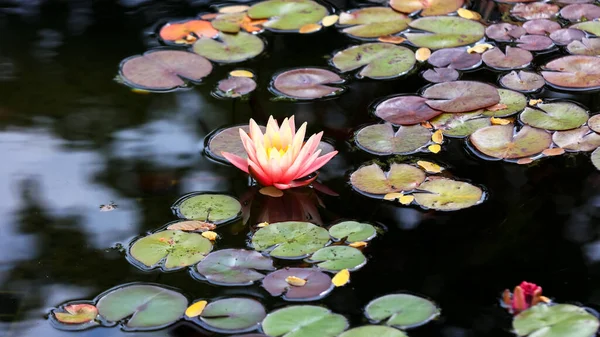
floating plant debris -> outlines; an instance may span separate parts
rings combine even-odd
[[[420,125],[400,126],[396,132],[390,123],[378,124],[367,126],[359,130],[355,136],[355,140],[358,146],[370,153],[379,155],[402,154],[407,154],[416,152],[429,144],[432,132],[428,129]]]
[[[367,260],[361,251],[356,248],[345,246],[331,246],[322,248],[313,254],[306,262],[315,263],[319,268],[327,271],[336,272],[346,269],[350,271],[354,271],[359,269],[366,264]]]
[[[377,325],[368,325],[351,329],[345,332],[337,337],[370,337],[374,336],[387,337],[408,337],[405,333],[400,330],[393,328],[385,326]]]
[[[377,322],[386,320],[385,324],[391,326],[402,329],[408,329],[423,325],[434,319],[440,315],[440,309],[432,302],[424,298],[409,294],[393,294],[380,297],[370,302],[365,308],[365,314],[368,319]]]
[[[231,77],[219,81],[217,87],[219,96],[231,98],[240,97],[248,94],[252,92],[256,89],[257,85],[255,81],[251,78],[245,77]]]
[[[482,55],[482,59],[485,64],[493,69],[502,70],[510,70],[522,68],[528,66],[534,58],[530,51],[515,47],[507,46],[504,54],[498,47],[487,51]]]
[[[262,323],[262,329],[268,336],[279,337],[315,337],[316,332],[321,337],[335,337],[347,329],[349,324],[345,317],[341,315],[333,313],[326,308],[319,306],[299,305],[282,308],[268,314]]]
[[[418,96],[397,96],[385,100],[377,104],[374,113],[376,116],[386,121],[396,125],[411,125],[420,123],[431,119],[442,113],[441,111],[433,109],[426,104],[427,98],[423,98]]]
[[[350,47],[335,54],[332,59],[332,65],[342,72],[346,72],[362,68],[358,75],[364,77],[375,79],[391,78],[401,76],[407,73],[414,67],[416,60],[413,51],[405,47],[384,43],[369,43]]]
[[[252,331],[258,329],[261,321],[266,317],[266,312],[264,306],[256,300],[248,298],[225,298],[209,303],[204,309],[198,318],[202,326],[207,329],[215,332],[228,334],[246,332]]]
[[[92,322],[95,320],[98,314],[98,309],[94,305],[88,304],[69,304],[62,307],[65,312],[60,312],[54,311],[54,316],[60,323],[69,324],[82,324]]]
[[[207,193],[191,193],[177,200],[172,207],[173,211],[181,218],[185,219],[194,220],[207,221],[216,224],[226,223],[235,219],[240,215],[242,206],[238,200],[232,197],[227,195]]]
[[[208,303],[207,301],[203,300],[194,303],[187,308],[185,312],[185,316],[191,318],[199,316],[203,311]]]
[[[209,282],[217,285],[234,286],[244,286],[253,284],[256,281],[261,280],[265,276],[258,271],[267,271],[274,270],[273,263],[271,259],[255,251],[240,249],[225,249],[213,252],[196,265],[196,271]]]
[[[213,134],[208,141],[207,151],[211,157],[221,161],[226,161],[225,157],[222,156],[222,152],[228,152],[243,158],[247,158],[247,154],[240,137],[239,129],[241,129],[248,134],[249,130],[249,125],[239,125],[223,129]],[[263,126],[259,126],[261,132],[265,132],[266,128]]]
[[[268,29],[278,31],[297,31],[302,27],[309,24],[314,24],[318,23],[329,14],[327,8],[314,1],[308,0],[268,0],[252,5],[247,12],[249,17],[253,19],[269,19],[262,25]]]
[[[544,130],[525,126],[517,132],[513,125],[495,125],[477,130],[470,136],[470,140],[477,150],[490,157],[501,159],[517,159],[527,157],[538,154],[551,146],[551,134]]]
[[[347,242],[351,242],[368,241],[374,238],[377,234],[375,227],[369,224],[355,221],[344,221],[334,225],[329,228],[329,233],[334,240],[338,241],[343,239]]]
[[[278,258],[289,259],[301,259],[325,246],[329,241],[330,237],[326,229],[320,227],[308,222],[289,222],[271,223],[269,226],[261,228],[252,236],[252,245],[255,250],[263,252],[268,252],[270,256]]]
[[[344,286],[350,282],[350,273],[348,269],[343,269],[334,275],[331,282],[335,287],[340,287]]]
[[[404,34],[410,42],[419,47],[426,47],[432,49],[437,49],[464,46],[478,41],[484,36],[485,28],[483,25],[476,21],[450,16],[436,16],[434,17],[424,17],[411,22],[409,25],[412,28],[424,31],[424,33],[406,33]]]
[[[159,35],[163,41],[172,42],[179,44],[189,44],[194,43],[197,39],[202,37],[213,38],[218,35],[218,31],[214,29],[210,22],[203,20],[192,19],[188,20],[168,23],[160,29]]]
[[[414,193],[415,201],[420,205],[428,209],[433,209],[443,211],[454,211],[474,206],[483,201],[483,193],[482,189],[466,182],[458,181],[442,178],[433,180],[426,181],[419,185],[418,192]]]
[[[219,33],[218,37],[220,41],[208,38],[200,38],[193,46],[193,51],[197,54],[207,58],[212,61],[226,63],[232,63],[241,62],[255,57],[264,51],[265,44],[261,38],[252,34],[240,32],[234,35],[233,34]]]
[[[433,69],[429,69],[422,73],[423,78],[428,81],[434,83],[439,83],[450,82],[458,80],[459,76],[460,76],[459,72],[454,69],[450,68],[435,68]]]
[[[414,190],[424,181],[426,176],[424,172],[420,169],[411,165],[405,164],[391,164],[389,172],[384,172],[378,164],[372,164],[367,166],[363,166],[353,173],[350,177],[350,181],[353,187],[357,190],[364,193],[383,196],[388,193]]]
[[[208,222],[193,220],[189,220],[185,221],[179,221],[169,224],[166,229],[170,230],[193,231],[197,231],[202,232],[215,229],[216,225]]]
[[[428,62],[435,67],[446,67],[459,70],[469,70],[481,65],[481,55],[477,53],[468,53],[465,48],[447,48],[435,51],[428,59]]]
[[[598,319],[583,308],[568,304],[559,304],[550,306],[542,304],[533,307],[517,315],[513,320],[513,328],[518,336],[555,336],[586,337],[593,336],[598,329],[599,325]]]
[[[421,47],[415,51],[415,56],[416,60],[422,62],[428,60],[428,59],[431,55],[431,51],[430,49],[425,47]]]
[[[321,299],[329,294],[334,288],[331,282],[331,277],[315,268],[284,268],[268,274],[262,281],[262,286],[273,296],[279,296],[283,295],[283,299],[289,301],[312,301]],[[300,282],[295,285],[290,284],[289,277],[298,278],[307,282],[304,283]]]
[[[567,130],[576,128],[582,125],[588,120],[589,116],[586,110],[578,105],[573,103],[563,102],[558,103],[547,103],[537,104],[536,107],[526,107],[524,111],[519,115],[522,122],[529,125],[540,129],[544,129],[554,131]]]
[[[381,36],[393,35],[402,31],[408,28],[408,24],[412,19],[387,7],[367,7],[360,9],[352,10],[348,12],[343,12],[339,17],[339,24],[343,26],[352,26],[347,28],[342,29],[342,32],[354,37],[361,38],[377,38]]]
[[[301,68],[297,69],[289,70],[276,75],[273,81],[273,87],[280,93],[291,98],[304,99],[315,99],[341,94],[346,90],[341,87],[331,86],[327,84],[339,84],[345,82],[342,78],[334,72],[320,68]]]
[[[466,112],[494,105],[500,102],[500,97],[496,88],[486,83],[470,81],[455,81],[457,82],[439,83],[427,88],[421,95],[428,99],[425,103],[432,108],[446,112]]]
[[[544,78],[540,75],[536,73],[525,71],[520,70],[518,71],[512,71],[508,74],[504,75],[500,78],[500,84],[505,87],[514,90],[524,92],[531,92],[536,91],[542,88],[545,84]]]
[[[445,15],[454,12],[464,5],[464,0],[432,0],[428,1],[400,0],[390,0],[389,5],[397,11],[409,14],[418,11],[421,16],[430,16]]]
[[[571,130],[555,132],[552,137],[553,142],[558,146],[569,151],[592,151],[599,147],[600,147],[600,134],[594,132],[587,126],[582,126],[578,128]]]

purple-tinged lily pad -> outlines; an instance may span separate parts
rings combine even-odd
[[[386,7],[365,7],[367,8],[358,9],[340,14],[338,24],[345,26],[352,25],[352,27],[345,28],[341,31],[353,37],[364,38],[379,38],[377,37],[396,34],[408,28],[408,23],[412,20],[405,15],[397,12],[390,8]]]
[[[572,21],[589,21],[594,20],[600,17],[600,6],[592,4],[572,4],[565,7],[560,10],[560,14],[562,18]]]
[[[413,32],[404,34],[410,42],[419,47],[424,47],[432,49],[436,49],[456,47],[468,45],[478,41],[484,37],[485,31],[485,27],[480,23],[476,21],[453,16],[437,16],[433,17],[424,17],[411,22],[409,26],[415,29],[424,31],[423,33],[419,32]]]
[[[236,34],[228,34],[220,32],[218,36],[221,42],[216,40],[204,37],[198,40],[193,46],[193,51],[198,54],[212,61],[226,63],[232,63],[241,62],[255,57],[263,52],[265,45],[262,39],[255,35],[244,32],[240,32]]]
[[[240,137],[239,129],[241,129],[248,134],[249,132],[249,128],[247,124],[245,125],[241,125],[229,127],[221,130],[215,133],[209,138],[206,149],[208,154],[219,161],[228,162],[222,155],[222,152],[228,152],[234,154],[243,158],[247,158],[247,154]],[[264,133],[266,129],[264,126],[259,126],[262,132]]]
[[[274,270],[272,259],[261,254],[255,251],[240,249],[224,249],[212,253],[196,265],[197,272],[210,283],[228,286],[244,286],[253,284],[256,281],[261,280],[264,276],[260,271]]]
[[[412,125],[424,122],[442,113],[441,111],[433,109],[426,104],[427,99],[417,96],[396,96],[381,102],[377,105],[374,114],[378,117],[386,121],[396,125]]]
[[[528,4],[520,3],[516,4],[511,10],[511,14],[517,18],[524,20],[543,19],[549,19],[553,17],[558,13],[560,8],[556,5],[548,3],[536,2],[531,3],[526,3]]]
[[[550,133],[543,130],[528,126],[524,126],[521,130],[517,132],[515,126],[510,125],[495,125],[480,129],[473,133],[470,137],[471,142],[477,150],[486,155],[494,158],[503,159],[517,159],[538,154],[550,147],[552,141]]]
[[[430,130],[420,125],[402,126],[395,132],[391,124],[385,123],[366,126],[358,131],[355,136],[355,140],[358,146],[370,153],[378,155],[405,154],[415,153],[429,144],[432,134]]]
[[[420,10],[420,16],[430,16],[445,15],[454,12],[464,5],[464,0],[430,0],[426,1],[416,0],[390,0],[390,5],[394,10],[409,14]]]
[[[325,247],[316,252],[309,258],[305,261],[311,263],[316,263],[320,269],[331,272],[337,272],[346,269],[350,271],[355,271],[366,265],[367,259],[359,249],[348,246],[337,245],[335,246],[331,246]]]
[[[596,167],[597,170],[600,170],[600,147],[598,148],[592,152],[591,157],[592,164]]]
[[[529,51],[515,47],[507,46],[505,54],[498,48],[494,48],[487,51],[482,55],[482,59],[485,64],[493,69],[502,70],[509,70],[521,68],[528,66],[533,59],[533,55]]]
[[[519,48],[530,51],[541,51],[549,49],[555,46],[552,39],[546,36],[538,35],[525,35],[521,37],[516,41]]]
[[[331,277],[317,269],[311,268],[284,268],[268,274],[262,281],[262,286],[273,296],[279,296],[283,295],[283,299],[289,301],[312,301],[321,299],[329,294],[335,288],[331,281]],[[292,285],[285,280],[289,277],[296,277],[307,281],[304,285],[300,286]]]
[[[65,312],[59,311],[53,311],[54,316],[59,323],[68,324],[81,324],[93,322],[96,318],[98,314],[98,309],[92,304],[79,303],[77,304],[71,304],[65,305],[61,308]]]
[[[558,131],[553,134],[552,139],[556,145],[568,151],[592,151],[599,147],[600,147],[600,134],[594,132],[587,126],[582,126],[576,129],[565,131]]]
[[[493,24],[486,28],[485,32],[488,38],[495,40],[495,41],[506,42],[512,41],[526,34],[527,31],[523,27],[506,23],[496,23],[498,24]]]
[[[586,35],[582,30],[571,28],[560,29],[555,31],[551,33],[549,37],[553,40],[555,44],[560,45],[567,45],[573,41],[582,40]]]
[[[547,71],[542,71],[541,74],[548,83],[556,87],[575,90],[590,90],[600,88],[600,58],[591,56],[576,55],[578,56],[567,56],[556,59],[548,63],[543,68]]]
[[[286,96],[299,99],[317,99],[342,93],[344,90],[343,88],[326,85],[334,83],[336,84],[343,83],[343,79],[335,73],[326,69],[316,68],[301,68],[286,71],[279,74],[273,79],[273,86],[277,91]]]
[[[415,56],[413,51],[405,47],[384,43],[369,43],[350,47],[335,54],[332,59],[332,65],[342,72],[346,72],[361,68],[359,76],[375,79],[392,78],[404,75],[410,71],[414,66],[416,62]]]
[[[253,79],[245,77],[229,77],[229,78],[219,81],[217,88],[221,96],[234,98],[235,97],[239,97],[248,94],[256,89],[257,84]]]
[[[561,29],[561,25],[558,22],[546,19],[534,19],[536,20],[531,20],[524,23],[522,27],[525,29],[528,34],[537,35],[548,35],[557,30]]]
[[[266,19],[270,20],[263,24],[264,27],[271,30],[283,32],[297,32],[303,26],[310,24],[316,24],[329,13],[326,7],[314,1],[308,0],[267,0],[255,4],[248,9],[247,14],[252,19]]]
[[[592,34],[598,36],[600,36],[600,21],[588,21],[586,22],[578,23],[571,26],[570,28],[581,30]]]
[[[558,0],[554,2],[556,2],[562,4],[581,4],[588,3],[592,3],[596,0]]]
[[[600,56],[600,38],[589,38],[585,37],[580,41],[573,41],[567,45],[567,50],[572,54],[577,55]]]
[[[459,70],[469,70],[481,65],[481,55],[477,53],[469,54],[465,48],[447,48],[445,49],[441,49],[433,52],[427,61],[433,66],[442,68],[446,67]]]
[[[431,120],[431,123],[435,129],[441,130],[445,137],[463,138],[468,136],[477,130],[491,125],[490,117],[483,115],[483,110],[473,112],[467,113],[444,113]]]
[[[600,113],[589,118],[588,122],[587,123],[588,127],[593,131],[597,133],[600,133]]]
[[[189,52],[174,50],[154,50],[141,55],[131,57],[124,60],[120,66],[120,75],[126,84],[140,89],[161,91],[174,89],[186,85],[185,79],[192,81],[199,81],[208,75],[212,70],[212,65],[208,60],[201,56]]]
[[[499,104],[503,107],[501,108],[496,107],[492,110],[487,110],[486,108],[483,112],[484,115],[490,117],[505,117],[513,115],[522,111],[526,108],[527,104],[527,100],[526,96],[521,93],[515,91],[504,89],[498,89],[498,92],[501,98]]]
[[[249,332],[258,329],[262,320],[266,317],[266,311],[263,305],[259,301],[248,298],[226,298],[209,303],[204,309],[199,317],[199,321],[202,326],[208,330],[220,333],[236,333]]]
[[[422,73],[422,77],[426,80],[432,83],[439,83],[450,82],[458,80],[459,76],[460,76],[459,72],[452,68],[435,68],[433,69],[429,69]]]
[[[383,197],[385,194],[412,190],[418,187],[425,179],[426,175],[422,170],[414,166],[406,164],[392,164],[388,172],[384,172],[378,164],[372,164],[367,166],[361,166],[358,170],[351,174],[350,181],[353,187],[358,191],[372,196]]]
[[[491,106],[499,103],[500,97],[496,88],[488,84],[472,81],[458,81],[452,82],[436,84],[426,89],[421,95],[428,99],[425,103],[432,108],[446,112],[467,112]]]
[[[567,102],[561,102],[557,103],[550,103],[538,104],[536,108],[528,107],[521,113],[520,118],[522,122],[533,127],[554,131],[570,130],[581,126],[588,120],[589,116],[587,111],[583,108],[576,104]]]
[[[524,92],[533,92],[538,90],[544,86],[545,84],[544,78],[540,75],[536,73],[525,71],[512,71],[505,75],[500,78],[500,84],[505,87],[514,90]]]

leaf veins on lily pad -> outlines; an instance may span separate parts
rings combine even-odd
[[[351,25],[352,27],[345,28],[341,31],[353,37],[362,38],[379,38],[377,37],[396,34],[408,28],[408,24],[412,19],[387,7],[365,7],[367,8],[358,9],[342,13],[339,17],[339,24],[343,26],[347,26]]]
[[[249,17],[253,19],[269,19],[262,25],[266,28],[277,31],[297,31],[302,27],[309,24],[316,24],[329,14],[328,9],[314,1],[308,0],[268,0],[257,3],[249,8],[247,12]]]
[[[470,207],[478,204],[483,201],[483,193],[482,189],[466,182],[459,181],[442,178],[426,181],[419,186],[417,192],[413,193],[416,202],[423,207],[427,209],[432,209],[442,211],[454,211]]]
[[[421,125],[401,126],[395,132],[391,124],[387,123],[383,124],[378,124],[367,126],[359,130],[355,136],[355,140],[358,146],[370,153],[379,155],[402,154],[408,154],[413,153],[421,149],[429,143],[431,138],[431,131]]]
[[[241,62],[252,58],[260,54],[264,49],[264,42],[260,37],[244,32],[240,32],[236,34],[228,34],[220,32],[218,37],[221,41],[208,38],[202,38],[193,45],[193,51],[197,54],[207,58],[212,61],[226,63],[232,63]]]
[[[269,313],[262,323],[262,329],[268,336],[277,337],[335,337],[347,329],[349,324],[346,318],[339,314],[335,314],[325,307],[319,306],[300,305],[285,307]]]
[[[514,317],[512,325],[515,332],[518,336],[561,337],[588,337],[594,335],[600,325],[598,319],[583,308],[568,304],[559,304],[550,306],[543,304],[533,306]]]
[[[343,79],[335,73],[325,69],[319,68],[300,68],[283,72],[277,75],[273,81],[273,87],[280,93],[289,97],[301,99],[315,99],[339,94],[345,91],[345,88],[327,85],[330,84],[338,84],[343,83]]]
[[[372,164],[367,166],[363,166],[353,173],[349,179],[353,187],[360,192],[382,198],[385,194],[397,192],[414,190],[424,181],[426,176],[424,172],[420,169],[411,165],[405,164],[397,164],[393,163],[388,172],[384,172],[378,164]]]
[[[255,250],[263,252],[267,252],[273,257],[285,259],[301,259],[325,246],[330,240],[329,234],[327,230],[308,222],[298,222],[291,221],[283,222],[273,223],[256,231],[252,237],[252,245]]]
[[[406,74],[414,67],[416,60],[413,51],[405,47],[384,43],[369,43],[355,46],[354,46],[336,53],[332,59],[332,65],[342,72],[346,72],[362,68],[358,76],[376,79],[393,78]]]
[[[504,53],[498,48],[491,49],[487,51],[482,55],[482,59],[485,64],[493,69],[502,70],[511,70],[525,67],[530,64],[533,59],[533,55],[529,51],[519,48],[507,46]]]
[[[529,125],[537,128],[555,131],[574,129],[584,124],[589,118],[588,112],[583,108],[576,104],[567,102],[561,102],[557,103],[550,103],[538,104],[536,108],[528,107],[521,113],[520,118],[522,122]]]
[[[530,51],[543,51],[554,47],[553,41],[549,37],[540,35],[525,35],[520,37],[516,42],[519,48]]]
[[[284,299],[290,301],[312,301],[321,299],[329,294],[335,288],[331,282],[331,277],[315,268],[284,268],[268,274],[263,280],[261,285],[273,296],[279,296],[283,295]],[[298,286],[291,285],[287,282],[288,277],[295,277],[306,281],[304,285]],[[354,250],[355,248],[348,247]]]
[[[470,140],[477,150],[486,155],[494,158],[503,159],[517,159],[532,156],[540,153],[551,146],[551,135],[547,131],[535,128],[529,126],[525,126],[517,132],[515,126],[510,125],[495,125],[480,129],[471,134]]]
[[[500,102],[500,97],[496,88],[490,85],[481,82],[467,81],[455,81],[457,82],[440,83],[427,88],[421,95],[429,99],[425,102],[432,108],[446,112],[467,112],[494,105]]]
[[[376,116],[386,121],[396,125],[411,125],[421,123],[433,118],[442,113],[441,111],[433,109],[426,104],[427,98],[416,96],[397,96],[385,100],[377,104],[374,113]]]
[[[273,263],[271,259],[255,251],[240,249],[223,249],[212,253],[207,256],[201,262],[197,264],[196,269],[199,274],[209,282],[217,285],[234,286],[241,286],[250,285],[256,281],[261,280],[265,276],[258,271],[274,270]]]
[[[397,11],[409,14],[420,10],[420,16],[428,16],[445,15],[454,12],[464,5],[464,0],[430,0],[426,1],[416,0],[390,0],[390,6]]]
[[[434,319],[440,315],[440,309],[432,302],[424,298],[409,294],[393,294],[380,297],[370,302],[365,308],[365,314],[368,319],[377,322],[387,320],[384,324],[402,329],[408,329],[423,325]]]
[[[260,323],[266,316],[266,311],[263,305],[259,301],[248,298],[235,297],[231,298],[221,299],[210,303],[206,306],[199,317],[202,326],[207,329],[219,333],[227,333],[225,334],[248,332],[258,329]]]
[[[485,27],[477,21],[470,20],[452,16],[437,16],[433,17],[424,17],[411,22],[408,26],[425,32],[417,32],[405,33],[406,38],[412,43],[419,47],[426,47],[432,49],[436,49],[456,47],[468,45],[476,42],[483,38],[485,31]]]

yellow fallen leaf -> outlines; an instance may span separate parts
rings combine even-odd
[[[131,92],[139,94],[149,94],[150,92],[146,90],[133,88],[132,90],[131,88]]]
[[[490,111],[494,111],[492,112],[503,110],[507,108],[508,106],[505,104],[499,103],[492,106],[486,108],[485,110]]]
[[[239,13],[247,11],[250,7],[246,5],[231,5],[233,6],[228,6],[219,8],[218,11],[220,13]]]
[[[251,72],[246,70],[234,70],[229,73],[230,76],[235,77],[242,77],[253,78],[254,76],[255,75]]]
[[[491,124],[496,125],[507,125],[511,123],[512,121],[508,119],[498,118],[495,117],[491,117],[490,120]]]
[[[207,301],[202,300],[194,303],[187,308],[185,312],[185,315],[190,318],[196,317],[200,315],[203,311],[207,305]]]
[[[304,286],[307,282],[306,280],[295,276],[287,276],[285,280],[287,283],[293,286],[300,287]]]
[[[337,15],[331,15],[324,17],[321,22],[324,27],[328,27],[333,25],[338,22],[339,18],[339,16]]]
[[[280,197],[284,195],[284,192],[280,190],[273,186],[268,186],[260,189],[259,192],[264,195],[272,197]]]
[[[263,223],[259,223],[257,226],[257,227],[262,228],[267,226],[270,224],[267,222],[261,222]]]
[[[477,21],[481,19],[482,18],[480,14],[477,12],[473,11],[463,8],[459,8],[457,11],[457,13],[460,17],[471,20],[475,20]]]
[[[359,242],[354,242],[349,244],[348,246],[355,248],[359,248],[366,247],[368,244],[366,242],[362,241],[357,241]]]
[[[431,50],[427,48],[423,47],[420,47],[415,53],[415,59],[422,62],[427,60],[431,55]]]
[[[389,200],[391,201],[399,198],[403,196],[405,194],[401,193],[393,192],[394,193],[389,193],[385,195],[384,196],[384,200]]]
[[[429,146],[428,145],[428,150],[433,153],[435,154],[440,152],[441,150],[441,146],[438,144],[433,144]]]
[[[544,296],[540,296],[539,299],[541,301],[545,303],[550,303],[552,302],[551,299],[547,298],[549,297]]]
[[[399,198],[398,199],[399,202],[404,205],[408,205],[412,203],[414,200],[415,199],[414,196],[410,195],[404,195]]]
[[[322,26],[318,24],[310,23],[312,24],[308,24],[304,25],[299,29],[299,33],[304,34],[312,33],[318,31],[322,28]]]
[[[191,220],[187,221],[182,221],[172,224],[167,227],[168,230],[172,230],[193,231],[206,231],[215,229],[216,225],[207,222],[195,220]]]
[[[524,165],[529,164],[533,162],[533,159],[531,158],[522,158],[517,161],[517,164],[522,165]]]
[[[434,163],[433,163],[426,161],[418,161],[417,164],[427,172],[430,173],[440,173],[443,169],[442,167]]]
[[[562,148],[556,147],[558,148],[552,148],[544,150],[542,153],[547,156],[554,156],[561,155],[565,153],[565,150]]]
[[[339,287],[344,285],[348,283],[350,279],[350,274],[348,270],[349,269],[344,269],[339,272],[332,278],[332,282],[334,286]]]
[[[528,104],[531,106],[534,106],[538,104],[543,102],[543,100],[541,99],[530,99]]]
[[[481,43],[483,44],[478,44],[474,46],[467,49],[467,51],[469,54],[478,53],[480,54],[490,49],[493,49],[494,47],[493,45],[485,43]]]
[[[206,231],[201,233],[202,236],[212,241],[214,241],[218,238],[218,234],[212,231]]]
[[[398,44],[400,44],[407,40],[406,39],[406,38],[399,36],[394,36],[389,35],[385,36],[382,36],[378,38],[378,41],[385,43]]]
[[[442,131],[443,130],[438,130],[434,132],[432,136],[432,141],[436,143],[437,144],[442,144],[444,137]]]
[[[428,129],[432,129],[433,127],[431,123],[427,121],[420,123],[420,125]]]

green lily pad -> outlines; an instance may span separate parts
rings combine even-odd
[[[346,72],[362,68],[358,75],[362,77],[366,77],[376,79],[392,78],[401,76],[409,72],[414,66],[416,62],[415,56],[413,51],[405,47],[384,43],[369,43],[351,47],[336,53],[332,59],[332,63],[339,71]]]
[[[165,230],[142,238],[136,241],[131,247],[129,251],[130,256],[136,261],[142,264],[145,268],[152,268],[159,266],[165,270],[177,270],[195,264],[204,258],[212,249],[212,245],[211,241],[205,238],[201,234],[172,230]]]
[[[431,119],[442,113],[441,111],[433,109],[426,104],[427,99],[417,96],[396,96],[385,100],[377,104],[374,113],[376,116],[386,121],[396,125],[412,125],[421,123]]]
[[[224,223],[235,219],[240,215],[241,209],[241,205],[237,199],[227,195],[203,193],[201,194],[189,194],[176,201],[172,208],[175,213],[181,218],[192,220],[196,220],[205,221],[217,224]]]
[[[368,224],[355,221],[344,221],[334,225],[329,228],[329,233],[333,239],[337,241],[341,240],[345,238],[346,242],[368,241],[372,239],[376,236],[377,232],[374,226]]]
[[[335,337],[348,328],[348,322],[344,316],[333,313],[326,308],[318,306],[301,305],[299,306],[290,306],[275,311],[269,314],[262,322],[262,328],[265,333],[270,336],[277,337],[281,336],[286,337]]]
[[[262,279],[265,275],[258,271],[269,271],[274,269],[272,260],[255,251],[240,249],[223,249],[212,253],[207,256],[201,262],[197,264],[196,269],[199,274],[209,282],[217,285],[234,286],[241,286],[250,285],[257,281]]]
[[[337,337],[371,337],[375,336],[380,337],[408,337],[405,333],[400,330],[393,328],[385,326],[375,325],[368,325],[351,329],[345,332]]]
[[[297,31],[303,26],[309,24],[315,24],[321,21],[321,19],[328,15],[328,9],[314,1],[306,0],[268,0],[256,4],[249,8],[247,12],[248,16],[253,19],[270,19],[262,25],[270,30],[283,31]]]
[[[526,108],[527,104],[527,98],[521,93],[515,91],[504,89],[497,89],[500,96],[500,100],[499,104],[507,106],[504,108],[492,111],[488,110],[484,110],[483,115],[491,117],[505,117],[510,116],[522,111]]]
[[[503,75],[500,79],[500,84],[504,87],[514,90],[524,92],[533,92],[538,90],[542,88],[545,84],[544,78],[540,75],[536,73],[525,71],[511,71],[509,74]]]
[[[516,159],[535,155],[550,147],[551,143],[551,135],[547,131],[528,126],[524,126],[521,130],[517,132],[513,125],[495,125],[477,130],[470,137],[471,142],[477,150],[486,155],[494,158],[503,159]]]
[[[366,126],[358,131],[355,136],[355,140],[358,146],[370,153],[378,155],[403,154],[409,154],[418,151],[429,144],[433,132],[428,129],[420,125],[402,126],[395,132],[391,124],[385,123]]]
[[[496,88],[486,83],[471,81],[457,81],[453,82],[441,83],[428,87],[421,95],[428,99],[425,103],[432,108],[446,112],[468,112],[494,105],[500,102],[500,96]]]
[[[368,319],[378,322],[387,319],[386,325],[402,329],[408,329],[423,325],[439,316],[440,310],[435,304],[428,300],[420,297],[408,294],[393,294],[380,297],[370,302],[365,308],[365,314]]]
[[[423,33],[406,33],[405,36],[410,42],[419,47],[426,47],[432,49],[436,49],[456,47],[468,45],[476,42],[483,38],[485,33],[485,27],[477,21],[464,19],[459,17],[449,16],[423,17],[412,22],[408,25],[412,28],[426,31]]]
[[[255,250],[267,252],[273,257],[288,259],[301,259],[325,246],[329,241],[330,238],[328,233],[325,229],[308,222],[284,222],[274,223],[260,229],[252,236],[252,244]]]
[[[483,201],[483,193],[482,189],[469,183],[442,178],[424,182],[418,188],[419,191],[423,191],[426,193],[414,193],[415,201],[420,205],[428,209],[433,209],[443,211],[454,211],[470,207],[478,204]]]
[[[576,128],[586,123],[589,117],[587,111],[583,108],[573,103],[563,102],[558,103],[550,103],[538,104],[536,109],[528,106],[520,115],[520,119],[524,123],[537,128],[555,131],[562,130],[568,130]]]
[[[557,146],[569,151],[592,151],[599,147],[600,147],[600,134],[594,132],[587,126],[582,126],[576,129],[564,131],[558,131],[553,134],[552,139]]]
[[[414,166],[406,164],[392,164],[389,171],[385,173],[378,164],[372,164],[360,168],[351,175],[350,180],[351,184],[357,191],[371,195],[375,195],[378,197],[383,197],[383,195],[390,193],[413,190],[419,186],[425,179],[426,175],[422,170]]]
[[[484,115],[482,110],[468,113],[444,113],[431,120],[431,123],[436,129],[441,130],[444,135],[449,137],[462,138],[469,136],[474,132],[480,129],[492,125],[489,117]]]
[[[329,246],[321,249],[314,253],[306,262],[317,263],[317,266],[322,269],[328,271],[337,272],[347,268],[350,271],[354,271],[359,269],[366,264],[366,258],[361,251],[355,248],[347,246]]]
[[[62,306],[61,311],[54,310],[53,313],[57,321],[64,324],[81,324],[94,322],[98,314],[98,309],[94,305],[83,303],[75,303]]]
[[[412,20],[405,15],[397,12],[390,8],[386,7],[368,7],[366,8],[358,9],[342,13],[339,18],[339,24],[345,26],[352,25],[352,27],[345,28],[341,31],[353,37],[364,38],[379,38],[377,37],[396,34],[406,29]]]
[[[565,304],[559,304],[550,306],[541,304],[534,306],[517,315],[513,320],[513,326],[515,333],[519,336],[552,337],[587,337],[594,336],[599,326],[598,319],[584,309],[573,305]]]
[[[592,152],[591,156],[591,160],[596,169],[600,170],[600,148],[598,148]]]
[[[262,287],[273,296],[278,296],[283,295],[283,299],[287,301],[315,301],[321,299],[330,294],[334,287],[331,277],[323,272],[315,268],[283,268],[271,273],[264,278],[262,282]],[[301,286],[288,284],[288,277],[294,277],[307,281]]]
[[[586,21],[588,22],[583,22],[575,24],[570,26],[570,28],[578,29],[592,34],[598,36],[600,36],[600,21]]]
[[[262,320],[266,317],[266,312],[264,306],[259,302],[255,300],[247,298],[228,298],[215,301],[208,304],[204,309],[199,317],[199,319],[203,327],[209,330],[220,333],[239,333],[252,331],[258,329]]]
[[[419,11],[421,16],[426,16],[445,15],[454,12],[464,5],[464,0],[430,0],[426,1],[414,0],[390,0],[390,6],[399,12],[408,13]]]
[[[548,71],[542,71],[541,74],[549,85],[568,90],[594,90],[600,88],[600,58],[594,56],[578,55],[572,55],[559,58],[549,62],[543,68]]]
[[[244,32],[240,32],[236,34],[229,34],[220,32],[218,37],[222,42],[216,40],[204,37],[198,40],[193,46],[193,51],[197,54],[207,58],[212,61],[226,63],[232,63],[241,62],[253,58],[263,52],[265,45],[262,39],[255,35]]]
[[[125,319],[123,327],[128,330],[150,330],[168,326],[181,318],[185,311],[188,305],[188,299],[180,293],[157,285],[141,284],[130,284],[125,286],[120,286],[112,289],[101,295],[97,303],[98,313],[106,320],[112,322],[119,322]]]
[[[222,155],[222,152],[228,152],[238,156],[244,159],[248,157],[240,137],[239,129],[241,128],[245,133],[249,134],[249,126],[246,124],[225,128],[211,135],[207,142],[206,151],[208,155],[217,160],[224,162],[229,163]],[[258,126],[264,134],[266,129],[264,126]]]

